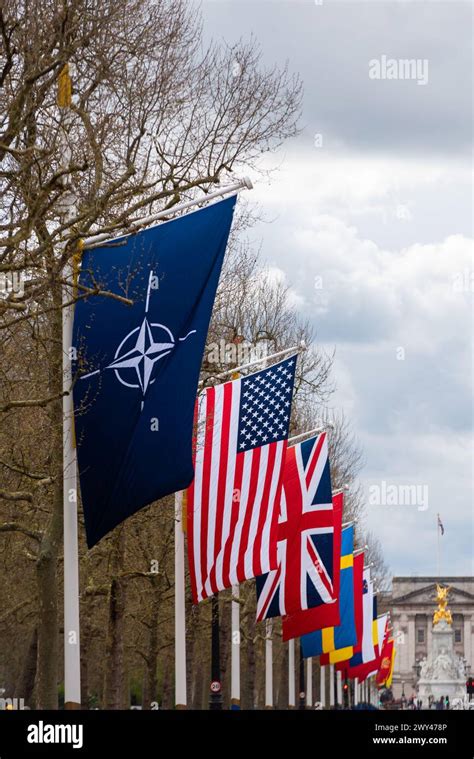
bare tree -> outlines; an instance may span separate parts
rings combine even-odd
[[[174,205],[195,192],[206,192],[295,132],[301,85],[285,70],[263,68],[256,42],[225,48],[213,45],[203,48],[199,15],[183,0],[11,0],[0,5],[1,60],[0,65],[0,185],[3,201],[0,217],[0,272],[12,278],[21,272],[23,286],[0,300],[1,349],[10,361],[3,373],[0,412],[9,426],[2,450],[0,497],[7,521],[0,526],[1,533],[16,531],[32,544],[37,577],[39,610],[36,703],[43,708],[57,707],[58,651],[58,579],[62,526],[62,373],[61,318],[63,285],[74,285],[69,271],[77,267],[78,241],[93,230],[112,234],[126,230],[132,218]],[[59,108],[57,102],[58,79],[68,101],[68,66],[73,83],[71,108]],[[117,298],[117,293],[103,293],[99,285],[92,289],[79,288],[77,298],[94,293]],[[35,419],[36,446],[32,446],[26,431]],[[34,357],[35,365],[17,359],[20,352]]]

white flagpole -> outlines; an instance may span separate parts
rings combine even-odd
[[[241,651],[240,646],[241,639],[240,632],[240,621],[239,584],[234,584],[232,588],[231,617],[231,709],[236,710],[240,710],[240,655]],[[232,379],[238,379],[240,375],[237,369],[234,369],[232,373]]]
[[[330,707],[334,707],[335,703],[334,682],[334,665],[330,663],[329,668],[329,699]]]
[[[303,438],[307,436],[319,434],[326,431],[334,429],[334,425],[331,421],[326,424],[317,427],[294,436],[288,439],[288,444],[295,444]]]
[[[325,681],[326,677],[326,670],[324,665],[320,665],[320,698],[321,708],[324,709],[326,708],[326,685]]]
[[[63,353],[63,414],[63,498],[64,562],[64,645],[65,709],[80,708],[81,698],[80,673],[79,576],[77,496],[76,452],[74,442],[74,424],[72,390],[72,371],[70,353],[72,338],[73,306],[63,308],[62,327]],[[70,296],[63,288],[63,303],[68,301]]]
[[[240,614],[239,591],[239,585],[232,585],[231,622],[232,631],[231,648],[231,708],[236,710],[240,709]]]
[[[112,232],[108,233],[100,233],[84,239],[84,246],[89,248],[131,233],[162,219],[168,219],[173,216],[191,208],[194,206],[198,206],[228,194],[239,191],[241,189],[252,189],[253,186],[251,181],[247,176],[236,182],[212,193],[207,194],[199,198],[190,200],[178,205],[163,210],[151,216],[138,218],[131,221],[123,231],[118,230],[114,237]]]
[[[183,514],[183,491],[175,493],[175,704],[177,709],[187,709],[186,671],[186,642],[185,597],[185,580]]]
[[[79,608],[79,566],[78,543],[77,492],[76,453],[74,442],[74,425],[72,387],[72,370],[70,352],[72,340],[73,305],[63,309],[62,322],[63,357],[63,507],[64,553],[64,646],[65,708],[69,709],[80,708],[81,698],[80,675],[80,631]],[[63,292],[63,303],[68,302],[70,297],[64,287]],[[66,277],[73,271],[66,273]]]
[[[357,677],[355,677],[354,682],[354,705],[357,706],[359,702],[359,682]]]
[[[289,695],[288,697],[289,709],[293,709],[296,707],[295,688],[295,639],[290,639],[288,645],[288,679]]]
[[[273,627],[273,623],[272,619],[267,619],[265,623],[265,709],[273,709],[273,655],[272,637]]]
[[[64,306],[72,300],[72,287],[63,286],[62,295],[62,337],[63,441],[63,520],[64,580],[64,691],[65,709],[81,709],[79,590],[79,564],[77,510],[77,482],[76,453],[74,435],[74,412],[72,390],[72,338],[74,306]],[[61,165],[63,169],[68,169],[69,152],[65,130],[71,103],[71,83],[68,63],[59,74],[57,106],[66,111],[61,137],[62,145]],[[66,220],[71,220],[75,217],[76,203],[73,193],[66,187],[64,206]],[[68,262],[64,269],[63,276],[66,281],[71,281],[74,276],[73,264]]]
[[[298,353],[307,350],[306,343],[302,340],[299,344],[286,349],[284,349],[268,356],[253,360],[240,366],[226,370],[215,375],[212,375],[208,378],[213,380],[222,379],[230,375],[239,374],[244,370],[257,365],[263,364],[262,368],[266,368],[269,361],[278,358],[280,358],[291,353]]]
[[[306,707],[311,709],[313,706],[313,689],[312,684],[313,686],[312,677],[312,659],[310,656],[307,660],[307,675],[306,680],[307,678],[306,689]]]
[[[439,579],[441,576],[441,553],[440,532],[441,534],[439,523],[439,512],[437,515],[437,575]]]
[[[336,671],[337,691],[337,703],[342,706],[343,705],[342,690],[342,675],[340,671]]]

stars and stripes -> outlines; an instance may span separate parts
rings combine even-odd
[[[195,478],[188,490],[188,551],[193,601],[197,603],[223,589],[269,571],[277,566],[277,521],[290,417],[296,360],[295,355],[269,368],[243,378],[209,388],[199,397],[196,410],[197,429],[195,459]]]
[[[278,530],[278,568],[257,579],[257,620],[290,614],[325,604],[334,603],[336,599],[333,581],[333,546],[334,520],[328,452],[327,434],[323,433],[287,449],[286,455]]]

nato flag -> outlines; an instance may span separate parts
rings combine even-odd
[[[81,286],[106,294],[92,294],[78,301],[75,308],[73,342],[76,352],[74,398],[78,466],[88,545],[92,546],[124,519],[159,498],[188,487],[194,476],[192,460],[193,415],[202,356],[235,205],[235,196],[201,210],[84,252],[79,283],[79,295],[88,293]],[[106,293],[133,301],[130,305]]]

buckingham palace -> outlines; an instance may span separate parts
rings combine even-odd
[[[454,650],[465,661],[466,675],[472,673],[474,648],[474,577],[465,576],[453,577],[398,576],[393,578],[391,592],[381,594],[380,603],[381,610],[390,610],[397,653],[394,666],[393,687],[392,685],[394,699],[415,695],[420,674],[421,662],[431,654],[432,646],[433,614],[436,608],[437,583],[449,587],[449,606],[452,616],[452,628],[454,632]]]

